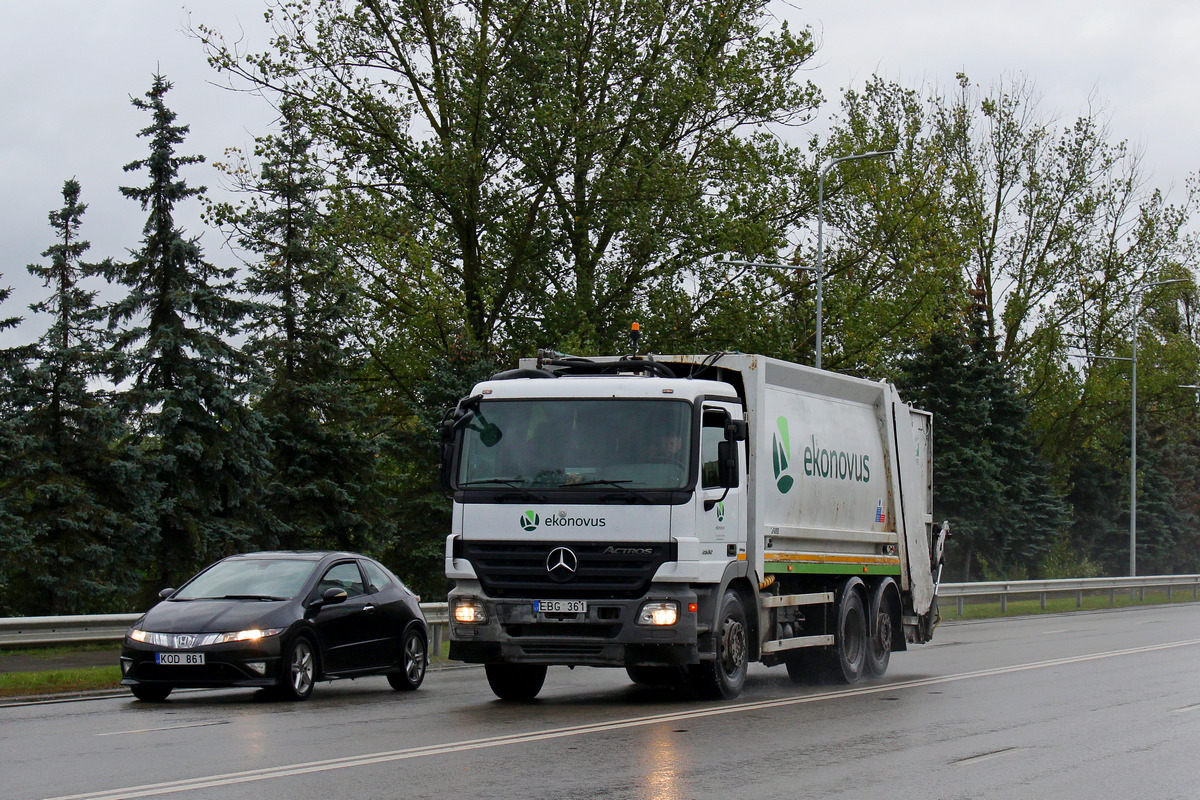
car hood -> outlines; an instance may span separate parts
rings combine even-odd
[[[297,618],[298,614],[296,601],[202,600],[184,601],[163,601],[148,611],[136,625],[142,629],[155,632],[176,633],[231,632],[252,628],[285,627]]]

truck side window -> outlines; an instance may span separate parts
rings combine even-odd
[[[703,489],[720,488],[720,483],[718,475],[718,445],[725,437],[724,428],[730,416],[725,411],[718,409],[705,409],[702,418],[701,447],[701,485]]]

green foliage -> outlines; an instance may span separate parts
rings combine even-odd
[[[150,155],[125,166],[126,171],[147,170],[149,180],[144,187],[122,187],[122,193],[149,211],[141,245],[127,262],[113,265],[109,277],[125,286],[129,293],[110,308],[110,320],[118,329],[114,348],[121,357],[114,378],[125,383],[118,402],[133,423],[132,442],[137,448],[148,476],[143,499],[156,527],[152,581],[176,585],[199,567],[220,556],[243,550],[254,540],[258,490],[267,466],[260,420],[241,401],[243,376],[250,370],[246,358],[230,343],[247,308],[233,298],[232,271],[205,262],[198,242],[175,225],[172,212],[178,203],[201,194],[203,189],[188,187],[178,169],[202,161],[202,157],[175,155],[189,128],[173,124],[176,116],[164,99],[172,84],[157,75],[144,99],[134,98],[133,105],[152,114],[152,123],[138,134],[150,140]]]
[[[80,280],[98,272],[101,266],[81,262],[89,245],[78,236],[86,206],[79,202],[80,185],[72,179],[63,186],[64,207],[49,215],[58,241],[44,252],[50,263],[29,265],[30,273],[43,279],[51,294],[31,308],[52,315],[51,325],[32,350],[32,365],[13,374],[14,419],[11,458],[14,468],[4,481],[7,511],[13,518],[3,604],[14,613],[77,613],[106,606],[136,590],[146,529],[125,489],[139,477],[122,443],[122,426],[115,410],[92,385],[108,372],[104,336],[99,326],[103,314],[94,306],[94,293],[79,288]]]
[[[269,444],[270,467],[259,499],[265,531],[258,544],[266,548],[374,551],[387,546],[395,527],[394,507],[379,474],[379,448],[374,438],[384,421],[372,415],[374,401],[360,387],[363,355],[350,346],[353,313],[358,294],[328,238],[329,224],[320,207],[325,183],[310,153],[311,141],[285,103],[282,134],[261,139],[256,153],[263,161],[259,178],[246,188],[255,194],[241,209],[224,204],[210,209],[215,221],[234,230],[238,244],[258,259],[251,265],[245,288],[256,298],[246,350],[261,370],[256,405]]]
[[[488,347],[579,344],[578,351],[607,350],[634,318],[670,299],[681,314],[671,325],[687,340],[696,321],[686,311],[698,305],[679,294],[686,285],[706,294],[724,289],[723,271],[707,266],[706,257],[720,251],[771,252],[782,244],[785,220],[795,214],[787,148],[754,127],[803,119],[816,104],[816,90],[795,80],[814,50],[809,33],[769,27],[763,0],[724,0],[716,4],[638,2],[437,4],[421,0],[366,0],[352,5],[321,2],[282,2],[267,14],[278,34],[273,52],[240,56],[212,30],[199,30],[215,67],[293,100],[339,171],[337,210],[347,223],[347,250],[376,310],[378,348],[402,331],[430,358],[445,355],[459,336]]]
[[[1050,483],[1045,466],[1038,456],[1027,422],[1026,406],[1018,399],[1015,386],[986,346],[986,339],[969,340],[964,332],[936,332],[922,349],[903,361],[898,384],[907,400],[933,413],[936,426],[934,454],[934,518],[952,521],[953,538],[947,552],[947,568],[965,582],[983,576],[995,578],[1019,578],[1031,573],[1068,523],[1064,506]]]

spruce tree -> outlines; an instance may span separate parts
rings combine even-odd
[[[24,448],[25,437],[20,435],[17,426],[19,404],[17,400],[16,379],[25,366],[28,348],[22,347],[0,348],[0,551],[7,555],[0,561],[0,615],[10,616],[16,613],[8,603],[11,582],[20,565],[18,555],[29,545],[29,539],[15,512],[16,501],[21,499],[16,490],[16,479],[23,467],[19,454]],[[19,326],[23,318],[0,316],[0,332]],[[10,299],[12,292],[11,287],[0,287],[0,307]]]
[[[327,236],[329,223],[320,204],[325,189],[323,176],[310,153],[311,140],[285,102],[281,135],[261,138],[255,154],[264,159],[260,175],[250,188],[254,196],[240,209],[225,205],[213,207],[216,220],[233,229],[241,246],[256,256],[245,287],[256,300],[246,351],[266,374],[256,407],[262,417],[270,446],[271,471],[263,490],[266,547],[376,550],[387,542],[393,525],[388,496],[379,486],[377,447],[372,435],[372,407],[359,379],[364,355],[352,347],[351,327],[356,291]]]
[[[203,157],[175,154],[189,127],[174,124],[176,116],[163,100],[172,84],[157,74],[144,99],[132,98],[134,106],[151,114],[152,123],[137,134],[149,140],[150,154],[125,166],[126,172],[146,171],[147,185],[120,189],[149,212],[140,246],[126,263],[113,265],[110,276],[128,288],[128,295],[109,310],[112,324],[120,327],[115,345],[123,360],[115,376],[124,386],[122,398],[154,480],[160,491],[153,498],[158,582],[176,585],[204,562],[243,549],[254,537],[256,486],[266,466],[256,419],[242,402],[247,360],[232,344],[246,306],[234,297],[233,269],[215,266],[204,258],[198,239],[188,238],[173,218],[177,204],[203,194],[203,187],[190,188],[179,173],[181,167],[203,162]]]
[[[934,414],[934,519],[950,519],[953,538],[947,554],[950,573],[965,581],[985,577],[1026,577],[1036,571],[1041,557],[1050,550],[1067,521],[1065,507],[1050,482],[1046,466],[1038,454],[1028,423],[1028,410],[977,323],[971,329],[948,321],[920,350],[904,360],[898,384],[906,400]]]
[[[81,261],[90,244],[78,236],[86,206],[79,202],[80,186],[72,178],[63,184],[64,207],[48,215],[58,241],[42,253],[50,262],[29,265],[28,272],[42,280],[51,293],[31,309],[51,316],[50,327],[33,348],[32,366],[20,372],[14,386],[19,412],[14,425],[19,440],[15,453],[20,465],[11,483],[15,500],[9,510],[18,516],[27,544],[18,554],[9,605],[26,614],[67,614],[112,610],[137,587],[144,528],[125,488],[137,484],[136,470],[124,450],[123,427],[117,412],[95,385],[106,373],[106,349],[94,292],[82,288],[80,281],[97,273],[101,267]]]

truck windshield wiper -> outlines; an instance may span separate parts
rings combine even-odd
[[[289,599],[284,597],[252,594],[228,594],[214,599],[247,600],[276,601]]]
[[[638,490],[623,485],[633,481],[627,479],[619,480],[611,480],[597,479],[572,483],[570,482],[559,484],[559,488],[571,488],[601,485],[611,486],[622,490],[649,503],[654,503],[653,499],[648,495]]]

